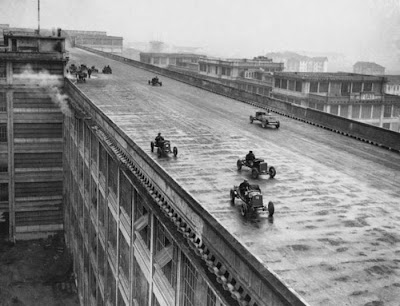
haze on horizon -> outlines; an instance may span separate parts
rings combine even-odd
[[[345,55],[352,60],[372,61],[385,66],[387,71],[400,71],[400,0],[275,0],[171,0],[167,1],[155,0],[118,0],[114,1],[98,0],[72,0],[64,1],[40,0],[40,28],[60,28],[74,30],[106,31],[108,35],[122,36],[125,44],[129,42],[147,42],[153,40],[160,40],[170,45],[198,47],[210,54],[222,57],[252,57],[270,52],[285,51],[303,52],[312,54],[337,53]],[[37,8],[38,0],[0,0],[0,23],[16,27],[38,28]]]

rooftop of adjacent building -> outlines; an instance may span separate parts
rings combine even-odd
[[[400,85],[400,75],[384,75],[384,76],[387,80],[387,84],[392,85]]]
[[[359,62],[357,62],[352,66],[355,67],[360,67],[382,69],[386,68],[382,66],[373,62],[357,61]]]
[[[361,74],[345,72],[275,72],[275,77],[286,77],[314,81],[378,81],[382,82],[385,81],[385,77],[381,76],[376,76]]]

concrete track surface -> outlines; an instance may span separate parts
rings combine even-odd
[[[280,117],[281,129],[270,128],[262,129],[259,123],[249,124],[249,116],[255,114],[255,107],[160,76],[163,86],[151,87],[147,82],[154,74],[77,49],[71,49],[69,63],[94,65],[100,69],[109,64],[113,70],[113,75],[97,74],[77,86],[128,135],[190,193],[255,256],[312,305],[400,305],[400,154],[285,117]],[[274,201],[275,213],[273,220],[269,219],[266,212],[260,212],[250,218],[242,218],[238,204],[230,205],[229,192],[233,185],[240,183],[245,178],[261,186],[265,202]],[[278,171],[276,177],[270,180],[268,176],[253,181],[248,170],[236,171],[236,160],[245,154],[252,149],[257,157],[263,158]],[[159,131],[178,148],[178,156],[162,158],[150,152],[150,143]]]

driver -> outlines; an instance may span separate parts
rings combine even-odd
[[[255,157],[254,153],[252,151],[248,151],[250,152],[246,155],[246,160],[247,164],[252,165],[254,163]]]
[[[250,186],[249,181],[245,179],[239,186],[240,193],[245,197],[246,201],[247,203],[249,199],[248,197],[248,194]]]
[[[159,147],[162,146],[163,142],[164,142],[164,138],[162,137],[160,132],[159,132],[155,139],[156,145],[157,146]]]

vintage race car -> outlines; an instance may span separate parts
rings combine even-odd
[[[252,161],[248,161],[244,158],[242,158],[237,160],[237,168],[239,172],[241,170],[243,166],[249,167],[251,170],[251,174],[253,179],[257,179],[259,175],[263,175],[267,174],[271,177],[269,178],[274,178],[276,174],[276,169],[272,166],[268,167],[268,164],[263,160],[265,159],[260,159],[258,158]]]
[[[154,152],[154,148],[157,148],[157,153],[158,157],[160,157],[168,155],[170,153],[174,153],[172,154],[176,157],[178,153],[178,151],[177,147],[174,146],[171,151],[171,145],[169,140],[165,140],[160,142],[152,141],[151,144],[151,152]]]
[[[260,121],[263,128],[265,128],[269,125],[274,125],[277,129],[280,127],[280,123],[276,116],[269,112],[268,113],[263,111],[257,111],[255,114],[255,116],[250,116],[250,123],[253,123],[253,121]]]
[[[255,185],[250,185],[249,191],[245,191],[244,195],[240,189],[240,186],[234,186],[230,191],[230,195],[231,203],[234,204],[236,198],[241,199],[241,213],[244,217],[250,214],[259,209],[269,212],[269,217],[272,217],[274,213],[274,205],[271,200],[266,207],[263,203],[263,197],[259,185],[253,184]]]
[[[162,82],[159,81],[158,77],[156,77],[152,78],[152,79],[148,81],[148,84],[154,86],[158,86],[156,85],[162,86]]]

